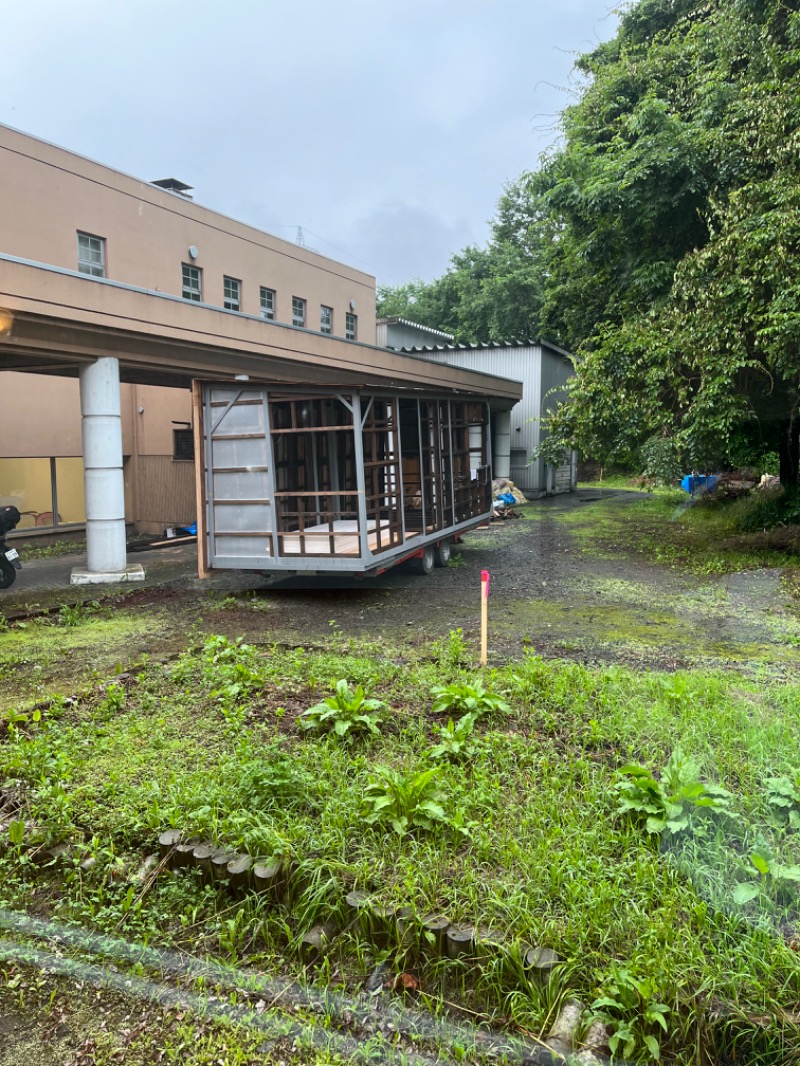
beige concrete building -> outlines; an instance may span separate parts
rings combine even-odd
[[[0,271],[6,280],[20,260],[69,273],[27,271],[33,288],[44,300],[77,273],[77,285],[70,285],[78,311],[88,305],[87,290],[102,304],[101,316],[117,305],[123,320],[129,313],[126,289],[96,285],[97,278],[142,292],[172,297],[194,306],[169,308],[191,329],[205,328],[201,307],[229,312],[215,318],[249,317],[253,334],[291,333],[296,345],[298,329],[375,344],[375,281],[371,276],[209,210],[175,189],[187,187],[169,180],[167,189],[129,176],[9,128],[0,126],[0,255]],[[19,528],[79,524],[85,522],[80,404],[77,380],[5,371],[0,376],[0,503],[15,503],[24,514]],[[150,532],[195,520],[195,487],[191,454],[191,398],[188,379],[182,389],[123,383],[121,394],[126,519],[138,530]],[[266,323],[291,327],[280,331]]]
[[[376,347],[375,280],[371,276],[206,209],[187,198],[188,187],[172,179],[154,183],[139,180],[0,125],[0,500],[12,502],[40,529],[79,523],[85,510],[87,569],[72,580],[131,580],[125,554],[125,520],[148,532],[190,520],[207,487],[209,437],[202,437],[201,407],[213,386],[329,391],[389,398],[404,395],[467,403],[479,398],[488,410],[508,410],[522,395],[519,384],[497,376],[449,366]],[[353,427],[357,448],[364,427]],[[196,519],[208,518],[205,501]],[[200,462],[190,462],[192,443]]]

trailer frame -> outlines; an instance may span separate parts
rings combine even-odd
[[[430,569],[430,548],[441,566],[451,543],[468,530],[491,518],[491,458],[490,403],[486,397],[413,391],[393,392],[376,387],[317,387],[243,383],[195,382],[193,387],[197,470],[199,571],[203,577],[212,569],[243,569],[282,576],[309,575],[374,576],[410,559],[419,559],[422,573]]]

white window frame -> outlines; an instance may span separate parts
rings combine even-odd
[[[241,280],[228,276],[223,276],[223,307],[227,310],[235,311],[237,312],[241,311],[241,299],[242,285]]]
[[[83,231],[77,231],[78,265],[78,272],[95,277],[106,277],[106,239]]]
[[[262,286],[260,289],[260,305],[261,317],[266,320],[275,320],[276,308],[276,290]]]
[[[350,312],[346,312],[345,319],[345,339],[353,341],[357,340],[357,315]]]
[[[202,269],[192,264],[182,263],[182,298],[194,302],[202,302],[202,294],[203,274]]]
[[[307,300],[292,295],[292,325],[298,327],[305,327],[306,323],[306,316]]]
[[[320,333],[331,335],[333,331],[333,308],[325,305],[320,305]]]

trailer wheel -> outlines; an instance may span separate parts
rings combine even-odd
[[[422,552],[420,556],[412,560],[412,565],[415,572],[422,575],[428,575],[433,571],[436,560],[434,549],[432,545],[427,545],[420,551]]]
[[[14,566],[0,555],[0,589],[5,589],[10,587],[16,580],[17,572]]]
[[[451,544],[449,540],[443,540],[435,547],[435,564],[439,567],[446,567],[448,564],[451,557]]]

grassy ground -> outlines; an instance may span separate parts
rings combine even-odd
[[[143,653],[161,650],[169,627],[169,612],[136,612],[122,606],[0,632],[0,686],[20,692],[0,723],[0,787],[8,804],[0,864],[0,1017],[20,1022],[0,1064],[89,1063],[216,1063],[352,1061],[358,1054],[410,1058],[431,1048],[398,1017],[383,1026],[379,1008],[352,1028],[363,979],[383,962],[382,981],[399,989],[378,999],[441,1018],[446,1009],[528,1039],[546,1035],[565,1000],[578,998],[618,1036],[618,1058],[681,1064],[800,1062],[800,936],[797,885],[800,874],[800,683],[771,673],[694,670],[662,673],[541,659],[532,653],[509,665],[479,672],[458,631],[421,647],[352,641],[334,631],[317,650],[245,644],[199,631],[184,636],[182,655],[164,664]],[[723,559],[727,569],[793,560],[791,553],[747,543],[733,560],[721,546],[732,525],[696,509],[660,533],[676,502],[657,496],[630,504],[620,517],[594,503],[564,519],[588,551],[619,544],[623,522],[630,551],[672,543],[671,568]],[[196,869],[154,874],[144,865],[161,831],[172,827],[265,860],[280,857],[290,871],[287,894],[280,904],[254,894],[238,900],[204,883]],[[372,726],[357,734],[303,728],[302,712],[333,694],[341,678],[382,702]],[[430,913],[497,932],[504,945],[468,962],[439,959],[419,928]],[[322,919],[344,928],[323,958],[304,968],[300,941]],[[528,944],[553,948],[563,960],[545,987],[521,964]],[[433,1035],[435,1054],[473,1060],[466,1034]],[[373,922],[350,922],[344,896],[353,888],[370,893]],[[381,908],[408,907],[408,933],[400,942],[383,932]],[[310,1003],[299,994],[307,982],[345,999]],[[56,864],[46,849],[67,842],[75,848]],[[70,929],[104,933],[104,941],[76,940]],[[473,729],[447,730],[473,707]],[[186,967],[187,952],[211,968],[199,973]],[[68,668],[80,653],[94,664],[90,671]],[[360,725],[346,706],[332,720]],[[628,765],[644,767],[651,777],[621,772]],[[32,927],[25,915],[56,925]]]
[[[698,574],[722,574],[760,567],[800,567],[800,525],[782,525],[766,530],[758,528],[744,533],[743,527],[758,526],[759,511],[765,509],[754,496],[731,502],[717,500],[712,497],[693,499],[677,489],[640,493],[640,497],[627,506],[622,524],[618,510],[601,501],[579,510],[560,512],[557,517],[568,524],[586,551],[602,554],[619,553],[621,533],[625,539],[624,548],[626,552]]]

